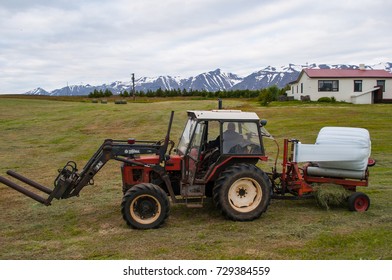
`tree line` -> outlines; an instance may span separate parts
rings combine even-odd
[[[275,85],[264,89],[251,90],[247,89],[241,90],[221,90],[214,92],[209,92],[205,90],[197,90],[189,89],[191,90],[181,89],[166,89],[164,90],[160,88],[154,91],[153,90],[143,91],[135,91],[135,97],[175,97],[188,96],[208,98],[258,98],[261,103],[265,103],[264,105],[268,104],[269,102],[278,100],[279,96],[286,94],[287,87],[281,89]],[[90,98],[95,98],[108,97],[113,96],[113,92],[107,89],[105,91],[96,89],[87,96]],[[133,93],[125,90],[118,95],[121,97],[132,97]]]
[[[111,92],[109,89],[104,90],[106,91],[100,90],[98,91],[96,88],[94,91],[89,93],[88,97],[91,98],[96,98],[109,97],[113,96],[112,90]]]

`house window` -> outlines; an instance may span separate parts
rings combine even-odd
[[[303,93],[303,83],[301,83],[301,93]]]
[[[354,80],[354,92],[362,92],[362,80]]]
[[[377,80],[377,86],[381,86],[384,93],[385,91],[385,80]]]
[[[319,92],[332,91],[336,92],[339,91],[339,81],[337,80],[319,80],[318,83],[318,90]]]

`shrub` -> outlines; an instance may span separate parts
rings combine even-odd
[[[317,100],[318,102],[331,103],[336,102],[336,100],[333,96],[332,98],[328,97],[322,97]]]
[[[264,106],[268,105],[270,102],[278,100],[278,97],[280,92],[279,88],[275,85],[270,87],[269,87],[262,90],[260,94],[258,99],[261,105]]]

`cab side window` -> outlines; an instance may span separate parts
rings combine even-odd
[[[233,122],[228,122],[223,124],[223,149],[223,153],[232,153],[231,151],[233,147],[234,147],[238,144],[243,141],[243,137],[239,132],[239,123]]]
[[[223,140],[223,154],[261,154],[261,149],[260,140],[259,136],[257,123],[253,122],[223,122],[223,135],[222,133]]]

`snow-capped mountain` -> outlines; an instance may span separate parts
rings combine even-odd
[[[69,96],[76,95],[87,95],[97,87],[95,87],[88,84],[86,85],[73,85],[65,87],[61,89],[57,89],[52,91],[50,94],[51,95],[56,96],[65,95]]]
[[[223,73],[220,69],[216,69],[218,70],[207,72],[209,73],[203,73],[194,77],[189,78],[183,82],[182,87],[188,90],[192,89],[203,90],[210,92],[215,92],[221,90],[226,90],[230,89],[235,85],[244,79],[235,74],[229,73]]]
[[[392,64],[391,62],[388,62],[384,63],[380,63],[372,66],[372,69],[382,70],[386,70],[390,72],[392,72]]]
[[[276,85],[280,88],[284,87],[289,83],[296,80],[303,67],[292,64],[287,65],[289,66],[283,66],[279,68],[269,66],[259,71],[253,73],[242,79],[243,80],[232,87],[233,90],[238,89],[251,89],[249,90],[262,89],[268,87],[272,85]]]
[[[163,90],[181,89],[192,90],[203,90],[213,92],[220,90],[228,90],[244,79],[235,74],[222,72],[220,69],[215,69],[217,70],[200,74],[194,77],[184,78],[177,76],[142,77],[135,80],[135,91],[155,91],[160,88]],[[111,90],[114,94],[118,94],[126,90],[129,92],[132,90],[132,82],[130,81],[125,82],[117,81],[112,83],[96,86],[88,85],[78,85],[68,86],[51,91],[48,95],[58,96],[63,95],[87,95],[96,89],[105,91],[107,89]],[[35,94],[31,91],[25,94]]]
[[[219,69],[212,71],[203,73],[193,77],[184,78],[176,76],[141,77],[135,80],[135,91],[155,91],[159,89],[166,90],[179,89],[207,91],[212,92],[228,90],[245,89],[255,90],[256,89],[262,89],[274,85],[282,88],[291,82],[296,80],[302,69],[306,68],[317,69],[358,69],[359,65],[335,64],[316,64],[299,65],[291,64],[285,66],[277,67],[269,66],[261,70],[254,72],[247,76],[241,77],[232,73],[226,73]],[[87,95],[96,89],[105,91],[107,88],[115,94],[118,94],[126,90],[129,92],[132,90],[132,81],[116,81],[109,84],[104,84],[95,86],[89,85],[76,85],[68,86],[48,92],[41,88],[36,89],[28,92],[25,94],[42,95],[52,95],[56,96],[63,95]],[[365,69],[384,69],[392,73],[392,63],[388,62],[374,65],[366,65]]]
[[[25,94],[32,95],[50,95],[50,93],[43,89],[39,87],[38,88],[31,90],[25,93]]]
[[[136,80],[135,81],[135,90],[138,91],[142,91],[146,92],[150,90],[155,91],[159,89],[160,88],[163,90],[169,90],[181,88],[182,84],[185,80],[180,77],[164,76],[160,76],[158,77],[151,78],[147,77],[143,77]],[[129,83],[129,89],[131,89],[131,83]]]

